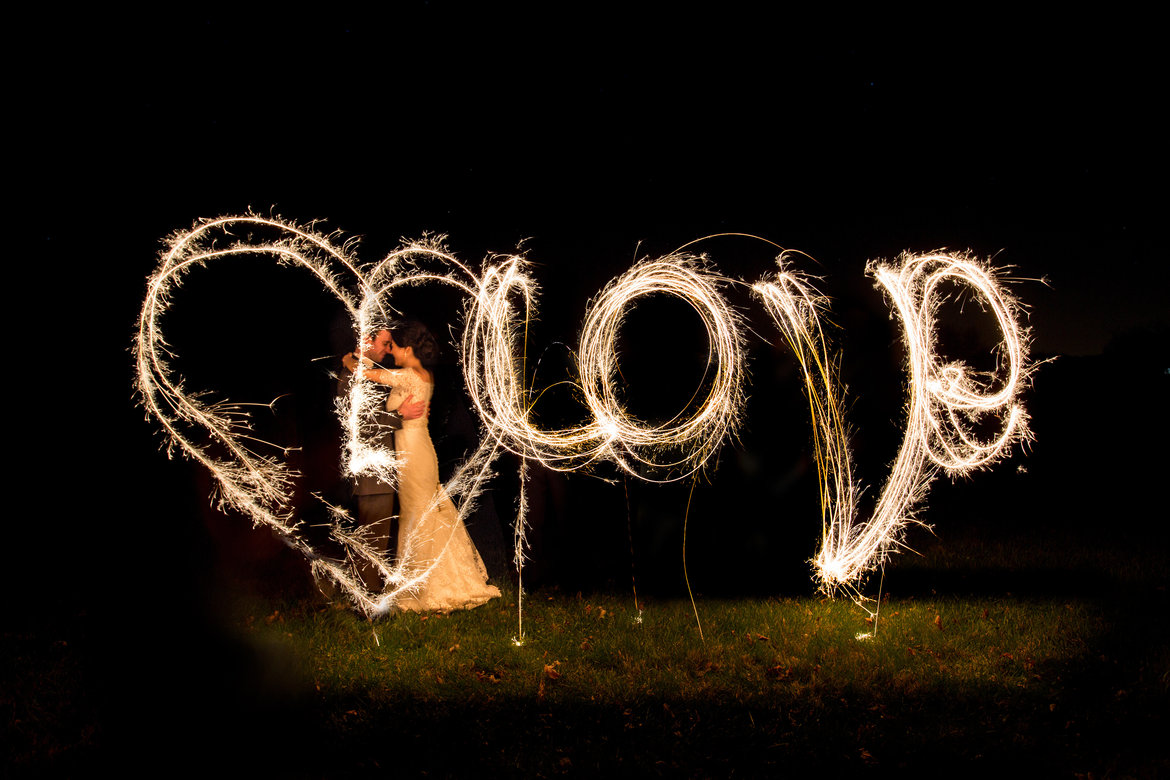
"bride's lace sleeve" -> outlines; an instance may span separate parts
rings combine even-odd
[[[362,370],[363,376],[368,380],[393,387],[400,383],[396,381],[395,375],[399,372],[395,370],[378,368],[366,368]]]
[[[396,411],[411,392],[409,388],[411,378],[408,370],[400,369],[378,369],[371,368],[363,370],[363,374],[366,379],[389,386],[391,390],[385,405],[386,411]]]

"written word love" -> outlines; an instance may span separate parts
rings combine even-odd
[[[491,258],[477,272],[454,257],[434,237],[406,244],[371,266],[354,257],[355,242],[276,219],[247,215],[206,220],[171,236],[149,281],[134,343],[137,397],[163,430],[169,453],[179,452],[206,467],[217,482],[219,503],[268,528],[307,558],[316,577],[331,581],[365,615],[383,614],[425,581],[431,567],[385,559],[341,508],[329,506],[331,547],[328,554],[301,534],[291,499],[295,474],[280,449],[256,440],[242,404],[206,402],[182,386],[161,328],[177,290],[191,270],[246,256],[265,256],[309,272],[344,306],[354,325],[354,340],[395,317],[394,296],[407,286],[429,283],[451,286],[467,298],[458,346],[467,390],[484,426],[482,440],[443,489],[465,515],[491,473],[491,464],[504,449],[559,470],[578,470],[600,461],[610,461],[636,478],[662,482],[682,478],[699,470],[737,428],[745,402],[745,326],[724,293],[732,285],[745,285],[770,316],[799,363],[808,403],[823,509],[821,546],[812,564],[819,586],[830,594],[841,588],[855,595],[865,574],[879,566],[895,547],[938,474],[960,475],[993,464],[1030,433],[1020,397],[1031,370],[1020,306],[991,266],[964,253],[905,254],[894,263],[872,262],[867,270],[890,301],[906,346],[908,410],[902,444],[871,517],[857,516],[862,484],[854,473],[836,357],[821,326],[830,303],[795,266],[795,253],[781,252],[775,270],[750,285],[718,275],[707,258],[681,253],[639,262],[609,284],[588,305],[575,355],[578,387],[587,410],[585,423],[557,430],[535,425],[530,401],[540,393],[523,380],[525,326],[535,314],[538,287],[523,257]],[[674,296],[694,309],[706,331],[710,348],[706,378],[694,407],[658,426],[631,417],[619,399],[616,342],[625,314],[650,295]],[[966,288],[996,320],[1001,338],[997,371],[976,372],[960,361],[945,361],[937,350],[936,317],[943,299],[957,286]],[[338,412],[346,435],[345,469],[394,483],[399,465],[394,452],[378,445],[377,418],[381,398],[364,379],[354,378]],[[525,501],[515,520],[515,559],[520,567],[525,553]],[[370,589],[356,570],[372,564],[381,572],[383,587]],[[994,436],[982,434],[991,418],[999,421]]]

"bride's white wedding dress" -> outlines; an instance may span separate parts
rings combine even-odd
[[[473,608],[501,595],[498,588],[487,584],[486,568],[452,502],[439,482],[437,459],[425,416],[420,419],[403,421],[403,427],[395,432],[395,448],[404,463],[399,473],[398,498],[400,520],[397,547],[397,561],[404,564],[410,577],[429,571],[425,579],[415,590],[402,593],[397,603],[400,609],[413,611],[446,610]],[[392,387],[385,409],[392,412],[410,395],[414,401],[430,401],[434,386],[410,368],[377,370],[378,381]]]

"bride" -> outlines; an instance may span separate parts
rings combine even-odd
[[[396,558],[411,578],[431,569],[419,587],[403,594],[396,603],[400,609],[413,611],[450,610],[476,607],[501,594],[499,589],[487,583],[486,569],[451,500],[445,495],[439,480],[436,454],[427,427],[429,412],[416,420],[404,420],[402,428],[394,432],[395,448],[404,464],[399,471],[398,498],[400,519]],[[391,337],[390,351],[397,369],[376,368],[372,362],[363,358],[360,365],[352,355],[345,357],[346,367],[368,380],[391,386],[385,409],[392,412],[411,395],[415,401],[429,402],[433,392],[433,376],[424,364],[432,363],[439,353],[435,339],[420,322],[404,322],[389,329]]]

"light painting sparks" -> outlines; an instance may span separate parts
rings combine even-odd
[[[220,508],[232,508],[271,530],[310,561],[314,576],[334,583],[367,616],[386,614],[402,594],[416,591],[431,570],[411,560],[409,539],[405,556],[392,565],[370,543],[365,529],[354,527],[345,510],[326,504],[331,521],[329,536],[344,550],[344,560],[321,552],[299,533],[300,523],[291,510],[291,484],[297,476],[278,456],[256,451],[265,445],[252,436],[240,404],[207,404],[186,390],[169,365],[171,355],[161,329],[161,319],[170,307],[173,294],[191,269],[245,255],[263,255],[306,269],[337,297],[354,322],[357,333],[367,332],[374,323],[388,321],[389,306],[382,300],[400,285],[432,281],[445,282],[472,294],[479,287],[476,276],[443,250],[438,240],[416,242],[394,252],[366,274],[350,252],[352,242],[336,247],[328,238],[283,221],[249,215],[209,220],[171,238],[155,274],[150,278],[134,344],[138,396],[149,414],[163,426],[169,455],[177,451],[206,467],[217,482]],[[338,411],[347,436],[345,466],[348,474],[370,474],[392,483],[399,465],[392,452],[376,444],[378,397],[365,379],[354,378]],[[458,500],[461,521],[472,507],[497,449],[488,441],[468,459],[442,492]],[[368,589],[356,571],[361,563],[373,564],[386,585],[380,590]],[[252,238],[254,231],[275,235],[269,242]]]
[[[516,569],[524,567],[527,461],[537,461],[554,470],[578,470],[606,460],[641,480],[671,481],[696,473],[737,429],[744,403],[745,362],[742,319],[721,292],[732,281],[716,274],[704,259],[679,253],[640,262],[608,285],[588,306],[576,353],[580,392],[589,420],[577,426],[548,431],[535,424],[523,364],[525,329],[535,313],[538,290],[522,257],[497,258],[477,275],[432,239],[408,243],[368,270],[351,255],[352,241],[336,247],[329,238],[280,220],[250,215],[209,220],[173,237],[149,283],[134,345],[138,394],[149,415],[162,424],[169,453],[178,451],[207,468],[216,480],[220,502],[270,529],[309,560],[315,576],[335,583],[366,616],[386,614],[402,594],[416,591],[430,569],[411,560],[409,539],[402,559],[391,564],[340,508],[329,506],[330,536],[344,551],[344,560],[324,554],[300,535],[289,499],[296,474],[251,436],[240,404],[208,404],[186,390],[170,366],[171,353],[159,326],[175,292],[191,269],[243,255],[266,255],[308,271],[343,304],[359,335],[390,319],[392,294],[404,286],[434,282],[452,286],[467,297],[459,354],[467,389],[485,427],[482,442],[434,500],[450,495],[465,520],[501,448],[521,455],[521,501],[514,532]],[[888,295],[900,321],[908,353],[909,399],[905,438],[872,517],[863,522],[856,517],[860,486],[854,476],[836,360],[820,325],[828,302],[793,266],[794,253],[783,252],[779,271],[753,287],[800,363],[812,425],[822,507],[822,545],[812,564],[821,588],[830,594],[842,588],[856,595],[863,577],[887,559],[938,473],[958,475],[992,464],[1029,433],[1019,396],[1028,379],[1027,336],[1018,302],[1003,289],[991,267],[962,254],[903,255],[898,266],[873,263],[868,270]],[[671,295],[687,303],[702,320],[710,346],[707,369],[694,403],[663,424],[651,425],[632,418],[617,396],[617,338],[629,308],[646,295]],[[959,362],[942,363],[937,353],[936,320],[943,282],[968,286],[994,315],[1002,337],[999,373],[985,377]],[[393,452],[378,445],[376,416],[381,400],[364,377],[354,376],[338,411],[346,437],[344,470],[394,482],[399,464]],[[382,590],[368,590],[356,570],[360,563],[372,563],[385,582]],[[989,441],[980,441],[974,423],[998,414],[1003,429]],[[276,236],[267,242],[251,238],[253,230]]]
[[[847,430],[843,418],[835,366],[829,355],[817,314],[825,301],[788,268],[781,257],[781,272],[772,280],[754,286],[795,352],[803,370],[813,424],[822,496],[823,545],[812,563],[822,589],[829,593],[842,587],[856,594],[861,578],[885,561],[891,549],[899,544],[907,523],[917,522],[914,513],[940,470],[955,477],[989,465],[1005,455],[1013,442],[1028,439],[1027,416],[1019,399],[1030,371],[1027,359],[1028,332],[1020,323],[1020,306],[998,281],[990,267],[966,255],[939,253],[903,256],[898,267],[880,263],[871,264],[868,270],[890,297],[901,323],[908,356],[909,402],[903,443],[871,519],[862,523],[856,519],[859,490],[853,476]],[[961,362],[941,363],[937,351],[936,316],[942,299],[939,288],[944,281],[969,286],[994,315],[1001,334],[1000,371],[995,376],[981,376]],[[975,423],[994,415],[1003,415],[1002,430],[989,441],[983,443],[973,431]]]
[[[853,476],[849,434],[845,420],[836,363],[821,324],[828,302],[792,264],[792,252],[785,251],[778,258],[779,272],[755,284],[753,289],[779,328],[800,366],[813,430],[814,458],[817,467],[822,519],[822,545],[852,527],[860,488]],[[826,580],[817,568],[822,584]]]
[[[516,361],[516,334],[522,323],[510,300],[515,294],[530,308],[536,295],[530,280],[520,272],[519,258],[512,258],[501,268],[490,269],[469,314],[463,342],[464,369],[470,395],[493,437],[517,454],[555,469],[571,470],[596,461],[611,461],[633,476],[653,481],[679,479],[701,468],[735,428],[743,403],[743,348],[739,317],[718,290],[724,280],[708,270],[698,258],[678,254],[639,263],[613,282],[591,303],[580,336],[576,359],[580,381],[578,385],[591,419],[581,426],[552,431],[535,427]],[[711,348],[707,371],[713,377],[703,400],[689,417],[673,419],[659,425],[647,425],[632,418],[615,394],[615,379],[618,373],[616,343],[625,313],[637,298],[654,294],[672,295],[688,303],[703,321]]]

